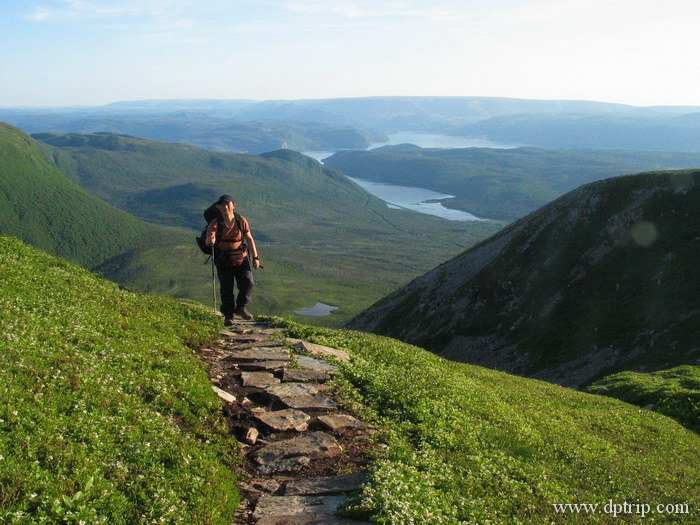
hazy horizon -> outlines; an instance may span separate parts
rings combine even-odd
[[[292,102],[303,101],[332,100],[398,98],[463,98],[486,99],[507,99],[528,101],[575,102],[587,102],[618,105],[643,108],[664,107],[677,107],[700,108],[700,104],[696,105],[684,104],[674,104],[642,105],[587,99],[544,99],[517,97],[504,97],[473,95],[456,96],[450,95],[366,95],[368,96],[346,97],[291,98],[264,99],[244,98],[160,98],[115,100],[100,104],[37,105],[0,105],[0,109],[19,110],[66,109],[85,109],[104,108],[115,104],[158,103],[171,104],[193,102],[211,102],[215,103],[236,102],[249,102],[253,104],[263,102]]]

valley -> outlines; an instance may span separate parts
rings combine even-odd
[[[129,220],[144,234],[123,244],[102,233],[97,238],[120,248],[91,263],[90,267],[126,286],[150,292],[211,302],[210,274],[192,240],[204,224],[200,213],[222,193],[229,192],[240,202],[240,212],[248,218],[262,251],[265,269],[256,273],[257,313],[292,315],[294,311],[322,302],[341,307],[328,316],[316,318],[317,322],[339,325],[395,287],[497,231],[504,223],[460,224],[403,210],[392,210],[339,173],[288,149],[257,156],[221,154],[184,145],[161,143],[133,137],[104,133],[88,135],[43,134],[41,144],[9,126],[6,136],[26,143],[33,156],[45,163],[66,196],[57,203],[61,215],[74,213],[82,207],[71,205],[69,194],[87,191],[131,215]],[[24,183],[15,181],[9,194],[16,200],[9,209],[27,209],[31,198],[44,209],[51,204],[49,193],[38,199],[23,191]],[[39,241],[16,220],[2,230],[33,243]],[[82,238],[81,224],[93,226],[100,223],[96,216],[70,227]],[[405,246],[421,245],[409,259],[404,258]],[[36,188],[44,187],[41,177],[31,184]],[[63,249],[68,250],[72,242],[64,242]],[[54,230],[49,237],[65,234]],[[120,237],[126,231],[118,227]]]

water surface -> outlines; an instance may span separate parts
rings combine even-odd
[[[348,177],[367,191],[385,201],[389,207],[407,209],[444,218],[449,220],[466,221],[483,220],[467,212],[447,208],[440,202],[433,202],[446,199],[454,198],[454,196],[419,187],[402,186],[366,180],[352,177]]]
[[[340,307],[333,306],[318,302],[312,307],[300,310],[294,312],[300,315],[313,316],[323,316],[328,315],[334,310],[336,310]]]
[[[467,212],[446,208],[441,202],[431,202],[452,198],[453,196],[418,187],[401,186],[349,177],[367,191],[385,201],[388,207],[393,208],[407,209],[444,218],[449,220],[466,221],[483,220]],[[520,147],[520,145],[495,142],[484,138],[475,137],[469,138],[434,133],[401,132],[388,135],[389,141],[371,144],[367,150],[384,146],[408,143],[424,148],[459,148],[478,147],[500,149],[510,149]],[[302,153],[321,162],[338,151],[331,150],[307,150]]]

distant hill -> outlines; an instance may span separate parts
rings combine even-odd
[[[157,244],[130,252],[101,266],[100,271],[118,281],[147,291],[211,301],[210,274],[192,240],[205,224],[201,212],[222,193],[230,193],[238,200],[240,213],[248,218],[257,241],[265,269],[256,273],[255,312],[284,315],[320,302],[342,307],[321,322],[337,323],[350,317],[395,288],[498,230],[504,223],[491,222],[459,223],[403,210],[393,210],[336,171],[289,149],[257,156],[216,153],[186,145],[163,143],[134,137],[102,133],[86,135],[36,134],[46,142],[54,162],[85,189],[148,222],[188,229],[190,238],[168,237]],[[406,247],[420,247],[407,258]]]
[[[533,100],[496,97],[393,97],[389,96],[303,100],[210,100],[204,99],[123,101],[102,106],[29,109],[0,107],[0,119],[29,132],[87,133],[104,132],[134,135],[162,141],[185,143],[217,151],[254,154],[286,147],[297,150],[365,149],[370,143],[385,141],[387,134],[400,131],[429,132],[491,139],[495,141],[551,148],[636,149],[663,151],[698,151],[698,117],[700,106],[644,107],[579,100]]]
[[[680,115],[662,113],[620,114],[583,114],[579,113],[545,114],[533,114],[527,113],[514,115],[496,116],[455,129],[455,133],[466,136],[485,136],[491,140],[516,143],[549,148],[581,148],[700,152],[700,111],[696,108],[688,108],[688,113]]]
[[[353,177],[394,184],[422,187],[456,196],[443,202],[446,206],[462,210],[483,218],[511,220],[517,219],[583,184],[613,176],[654,170],[683,169],[700,167],[700,153],[580,150],[548,150],[532,148],[502,149],[477,148],[425,149],[410,145],[380,147],[369,151],[343,151],[324,159],[324,163]]]
[[[625,370],[646,372],[665,369],[684,364],[700,365],[700,274],[695,270],[700,256],[700,171],[679,171],[625,176],[589,184],[571,192],[518,221],[491,238],[387,296],[348,323],[348,327],[388,335],[423,347],[450,359],[467,362],[576,387],[584,385],[607,374]]]
[[[90,194],[69,178],[53,164],[43,145],[16,128],[0,122],[0,233],[17,237],[35,246],[88,267],[93,267],[129,249],[153,242],[157,234],[145,223]]]
[[[88,133],[103,132],[132,135],[163,141],[189,144],[212,150],[234,153],[248,153],[255,154],[287,147],[300,150],[323,149],[345,149],[366,148],[373,137],[381,140],[383,136],[359,131],[349,126],[342,126],[313,122],[292,122],[276,120],[250,122],[192,111],[180,111],[169,113],[113,113],[101,111],[65,112],[10,112],[0,110],[0,119],[12,124],[29,133],[48,132],[71,133]]]
[[[700,111],[699,107],[640,107],[620,104],[575,100],[540,100],[497,97],[386,96],[345,98],[253,101],[245,100],[153,100],[118,102],[105,106],[90,109],[95,112],[109,113],[122,112],[155,112],[194,111],[211,115],[253,121],[266,119],[321,122],[336,125],[349,125],[361,128],[383,128],[423,130],[443,128],[505,115],[530,114],[586,114],[590,115],[621,114],[632,116],[678,115]]]

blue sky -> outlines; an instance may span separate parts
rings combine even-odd
[[[194,98],[292,99],[392,95],[503,96],[546,99],[586,99],[644,105],[700,105],[700,30],[700,3],[695,0],[419,0],[374,1],[262,0],[0,0],[0,106],[97,105],[122,100]]]

